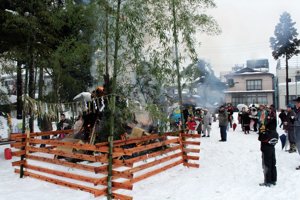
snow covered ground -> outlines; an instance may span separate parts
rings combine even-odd
[[[263,177],[261,159],[260,144],[257,139],[258,135],[251,131],[249,135],[243,134],[239,124],[235,132],[231,128],[228,133],[227,142],[219,142],[220,136],[217,122],[212,125],[212,132],[210,138],[201,138],[200,155],[200,161],[193,161],[200,164],[200,168],[188,168],[181,165],[177,166],[159,174],[139,182],[135,183],[132,191],[123,191],[117,192],[132,196],[136,200],[161,200],[165,199],[172,200],[219,200],[263,200],[300,199],[299,195],[300,181],[300,171],[296,171],[295,167],[300,165],[300,157],[298,153],[291,154],[281,150],[281,143],[276,144],[277,169],[278,173],[278,181],[276,186],[269,188],[258,186],[259,183],[263,182]],[[5,160],[4,155],[4,149],[9,147],[9,145],[0,146],[0,200],[14,199],[25,200],[63,200],[67,199],[78,200],[95,199],[92,194],[67,188],[31,178],[20,179],[18,174],[15,175],[11,162],[19,159],[15,157],[11,160]],[[50,168],[78,174],[87,173],[80,170],[73,170],[65,167],[48,164]],[[45,167],[45,163],[30,161],[33,163]],[[102,177],[91,173],[85,176]],[[283,130],[278,128],[279,135],[283,134]],[[1,135],[6,134],[6,130],[1,130]],[[106,199],[106,197],[98,197],[99,200]],[[92,186],[87,183],[86,186]]]

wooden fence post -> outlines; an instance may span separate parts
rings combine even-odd
[[[27,147],[29,147],[29,143],[28,139],[30,138],[30,129],[26,129],[26,140],[24,148],[23,146],[22,149],[23,150],[25,149],[26,151],[25,150],[25,155],[28,155],[29,153],[28,149],[27,151],[26,148]],[[20,167],[20,178],[23,178],[24,172],[23,174],[24,164],[21,164]],[[24,155],[21,155],[21,161],[24,159]]]

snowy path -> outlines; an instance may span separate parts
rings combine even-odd
[[[172,200],[212,200],[216,199],[229,200],[258,200],[262,199],[266,200],[270,199],[274,200],[291,199],[296,200],[300,199],[299,191],[300,185],[300,171],[296,171],[295,167],[300,165],[300,157],[298,153],[290,154],[281,150],[281,143],[276,145],[278,180],[277,186],[270,188],[261,187],[257,184],[263,181],[263,175],[261,165],[261,159],[260,144],[257,139],[257,134],[253,132],[248,135],[244,135],[241,131],[239,124],[235,133],[231,129],[228,133],[228,141],[223,143],[219,142],[219,131],[217,123],[213,123],[213,130],[210,138],[201,138],[200,154],[199,169],[183,167],[182,165],[172,168],[166,171],[142,181],[134,184],[133,191],[124,191],[123,193],[134,197],[135,200],[161,200],[165,199]],[[76,200],[95,199],[92,194],[63,187],[41,181],[31,178],[19,179],[17,174],[14,173],[10,163],[18,158],[11,160],[4,160],[4,149],[10,146],[0,146],[0,200],[14,199],[23,200],[62,200],[69,199]],[[282,129],[278,129],[279,134],[283,133]],[[105,197],[96,198],[100,200],[106,199]]]

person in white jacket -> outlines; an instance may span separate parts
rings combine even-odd
[[[210,137],[211,125],[212,120],[212,116],[208,111],[207,109],[202,110],[204,111],[203,120],[203,133],[202,137],[206,137],[206,131],[207,133],[207,137]]]

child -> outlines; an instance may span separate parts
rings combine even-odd
[[[192,118],[191,117],[189,122],[187,122],[187,124],[189,127],[189,133],[191,134],[195,134],[195,131],[197,124],[195,121],[195,117]]]
[[[263,170],[264,174],[264,182],[258,185],[262,186],[271,187],[272,185],[276,185],[277,178],[276,159],[275,150],[275,146],[278,141],[278,134],[275,129],[264,132],[262,131],[259,132],[259,141],[261,141],[262,161]],[[268,130],[268,123],[266,126],[267,130]]]
[[[244,127],[243,129],[245,134],[249,134],[250,126],[250,120],[251,122],[250,115],[250,109],[248,109],[246,113],[243,114],[243,127]]]

